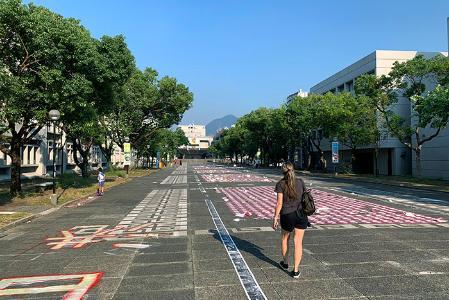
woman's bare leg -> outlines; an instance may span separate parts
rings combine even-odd
[[[286,264],[288,264],[289,258],[289,246],[290,232],[282,230],[281,235],[282,233],[281,244],[282,255],[283,257],[283,262]]]
[[[294,233],[294,242],[295,246],[294,253],[294,271],[298,273],[300,263],[302,258],[302,253],[303,251],[302,246],[303,238],[305,230],[303,229],[299,229],[295,228]]]

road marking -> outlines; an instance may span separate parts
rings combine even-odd
[[[46,239],[48,245],[53,250],[58,250],[62,248],[81,248],[89,244],[105,241],[126,241],[147,238],[187,236],[187,189],[170,189],[168,190],[154,190],[147,195],[128,215],[126,215],[118,225],[112,228],[107,225],[91,225],[75,226],[68,230],[61,231],[62,236],[56,237],[50,237]]]
[[[129,244],[121,243],[117,243],[112,245],[114,248],[127,248],[140,249],[144,249],[149,247],[151,245],[145,244]]]
[[[445,223],[440,224],[377,224],[351,224],[329,225],[319,225],[311,224],[313,225],[306,230],[318,231],[327,230],[340,230],[363,229],[417,229],[440,228],[448,228],[449,224]],[[229,228],[229,231],[236,233],[243,233],[272,232],[274,231],[271,227],[263,226],[261,227],[249,227]],[[195,230],[193,235],[211,235],[216,234],[216,229],[206,229],[204,230]]]
[[[63,299],[68,300],[75,300],[82,299],[87,292],[99,282],[103,274],[101,271],[96,273],[91,273],[59,275],[28,276],[24,277],[17,277],[0,279],[0,296],[8,296],[23,295],[49,293],[66,292]],[[66,284],[55,285],[56,282],[63,282]],[[46,281],[48,285],[45,285]]]
[[[186,184],[187,182],[187,176],[185,175],[178,175],[174,176],[168,176],[160,183],[163,184]]]
[[[447,272],[443,272],[427,271],[421,271],[416,274],[418,275],[440,275],[447,274]]]
[[[318,190],[313,190],[317,212],[308,218],[312,224],[328,225],[359,224],[434,224],[447,222],[446,220],[438,217],[427,216],[402,210],[392,207],[341,195],[331,192],[325,192]],[[223,195],[223,200],[234,215],[238,217],[249,216],[253,216],[257,219],[271,219],[273,214],[276,201],[275,194],[271,186],[258,186],[256,187],[227,187],[218,189]]]
[[[236,272],[248,298],[249,299],[267,299],[261,288],[240,252],[229,233],[221,219],[211,200],[207,199],[205,201],[221,240],[235,269]]]

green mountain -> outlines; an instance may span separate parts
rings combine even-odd
[[[221,118],[217,119],[216,119],[210,122],[206,125],[206,134],[209,136],[213,136],[221,129],[225,128],[225,127],[229,128],[236,123],[237,119],[238,119],[236,116],[232,115],[227,115]]]

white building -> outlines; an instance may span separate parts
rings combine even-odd
[[[56,157],[55,162],[57,173],[78,171],[73,156],[73,144],[66,138],[66,134],[59,128],[55,128],[51,125],[43,128],[35,137],[32,142],[22,147],[21,152],[21,158],[22,162],[21,173],[21,178],[30,178],[46,176],[52,176],[53,168],[53,143],[56,143]],[[0,181],[10,180],[11,172],[11,160],[9,156],[0,151]],[[90,165],[94,167],[104,166],[107,163],[98,145],[91,148]]]
[[[310,93],[320,94],[324,94],[328,92],[336,93],[345,91],[353,93],[355,80],[362,74],[375,74],[376,76],[387,75],[391,70],[395,61],[404,62],[413,58],[419,54],[429,57],[436,56],[439,52],[428,53],[413,51],[394,51],[376,50],[376,51],[361,59],[326,79],[318,83],[310,89]],[[378,166],[380,174],[389,175],[400,175],[415,174],[416,170],[415,164],[414,153],[409,149],[399,142],[399,140],[391,135],[387,135],[381,140]],[[428,177],[449,179],[449,139],[449,130],[445,129],[440,135],[424,145],[422,153],[422,175]],[[358,161],[366,164],[359,165],[361,172],[372,173],[374,169],[374,158],[373,147],[369,145],[359,150],[357,162]],[[410,102],[406,99],[400,96],[398,103],[392,108],[396,113],[406,118],[410,118],[411,112],[411,107]],[[329,141],[323,141],[323,147],[329,168],[333,167],[331,161],[331,149]],[[343,147],[340,152],[341,160],[347,163],[350,159],[350,152]],[[423,135],[429,134],[428,130],[424,130]],[[447,56],[447,52],[441,53]],[[416,121],[412,119],[411,122]]]
[[[297,97],[301,97],[302,98],[307,97],[309,93],[305,91],[301,90],[303,89],[298,89],[300,90],[296,92],[291,94],[288,96],[287,97],[287,101],[285,102],[289,103],[294,99]]]
[[[183,148],[192,149],[208,149],[211,144],[213,140],[213,137],[207,136],[206,135],[206,126],[204,125],[197,125],[192,124],[188,125],[181,125],[177,128],[181,128],[184,132],[189,141],[190,145],[187,146],[183,146]]]

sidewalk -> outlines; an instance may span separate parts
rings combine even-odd
[[[273,192],[274,181],[267,182],[258,180],[278,175],[279,170],[261,173],[251,172],[241,175],[241,168],[182,167],[159,171],[112,188],[101,199],[79,206],[78,202],[47,215],[0,233],[0,280],[5,283],[0,292],[1,299],[54,299],[73,294],[90,299],[246,299],[262,291],[266,297],[254,297],[249,299],[389,299],[403,298],[448,299],[449,278],[447,252],[449,246],[448,229],[449,212],[444,204],[430,213],[424,206],[411,207],[399,201],[379,203],[375,200],[361,200],[329,192],[316,194],[316,200],[335,210],[318,213],[304,237],[304,252],[300,267],[301,277],[297,280],[278,267],[281,256],[279,245],[280,228],[275,232],[271,227],[272,209],[275,203]],[[246,218],[237,216],[244,210],[250,213]],[[329,185],[341,183],[329,179]],[[212,177],[221,177],[221,182],[214,181]],[[348,209],[342,211],[339,205],[344,205]]]
[[[398,176],[380,176],[376,177],[369,175],[341,174],[335,175],[331,173],[318,173],[307,171],[298,171],[298,173],[308,176],[317,177],[337,179],[348,180],[370,183],[376,183],[385,185],[394,186],[404,187],[416,189],[433,191],[440,192],[449,193],[449,181],[439,180],[426,179],[410,178]]]

